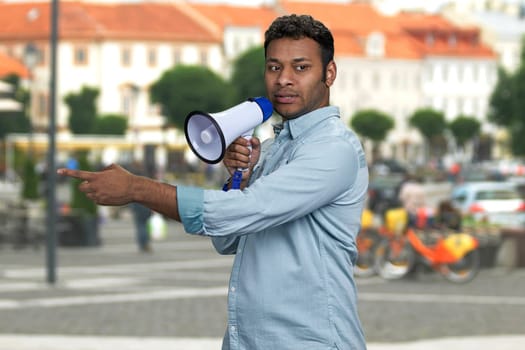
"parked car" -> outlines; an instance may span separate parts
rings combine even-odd
[[[376,161],[371,165],[370,172],[371,174],[380,176],[382,175],[397,174],[401,174],[403,175],[407,173],[407,168],[402,164],[398,161],[394,159],[381,159]]]
[[[457,186],[452,189],[451,196],[452,205],[460,211],[464,215],[472,215],[475,220],[487,219],[489,223],[507,227],[525,227],[525,201],[521,196],[515,183],[507,182],[468,182]]]
[[[370,178],[368,190],[368,208],[382,217],[387,209],[401,206],[401,205],[398,199],[399,186],[403,180],[404,176],[397,174],[392,174],[388,175],[377,175]]]

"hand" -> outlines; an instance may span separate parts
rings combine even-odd
[[[260,155],[260,140],[256,137],[251,137],[251,139],[246,139],[243,137],[239,137],[227,147],[223,161],[223,163],[231,176],[238,169],[247,169],[247,171],[243,171],[243,181],[247,180],[250,176],[254,166],[258,162]]]
[[[138,176],[132,174],[117,164],[113,164],[98,172],[92,172],[62,168],[57,170],[57,174],[71,177],[83,180],[79,186],[80,191],[86,194],[86,196],[97,204],[104,205],[118,206],[127,204],[133,201],[132,190],[132,186],[133,182]]]

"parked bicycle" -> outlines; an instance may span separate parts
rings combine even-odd
[[[375,258],[374,267],[376,272],[385,279],[399,279],[410,273],[417,264],[424,264],[440,274],[451,282],[462,283],[472,280],[479,273],[480,265],[479,241],[473,236],[464,232],[455,232],[443,227],[418,229],[412,228],[406,228],[406,216],[401,209],[396,209],[396,213],[399,217],[398,230],[391,230],[379,244],[375,250]]]

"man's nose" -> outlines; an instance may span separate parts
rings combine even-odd
[[[279,85],[283,86],[292,84],[293,80],[294,72],[292,67],[283,67],[280,72],[277,80]]]

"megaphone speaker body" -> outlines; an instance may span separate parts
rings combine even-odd
[[[256,126],[263,123],[272,115],[273,109],[270,101],[263,97],[255,97],[248,100],[221,112],[215,113],[209,113],[198,111],[194,111],[188,114],[185,121],[185,134],[189,145],[193,152],[202,160],[208,163],[213,164],[220,162],[223,158],[227,147],[239,136],[250,136]]]

